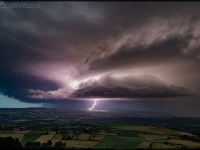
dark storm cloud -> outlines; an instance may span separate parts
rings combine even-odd
[[[189,96],[197,94],[198,94],[199,96],[200,92],[196,90],[187,89],[179,86],[169,85],[154,76],[145,74],[138,76],[134,77],[130,76],[120,77],[114,77],[111,75],[105,76],[101,78],[97,81],[98,80],[94,80],[91,84],[90,81],[86,82],[79,85],[81,89],[74,92],[69,96],[72,97],[86,97],[84,98],[91,97],[101,97],[114,98],[118,97],[131,98],[139,98],[144,97],[142,98],[163,97],[168,97],[185,96]]]
[[[8,8],[0,8],[0,71],[0,88],[6,95],[15,97],[24,101],[42,100],[53,99],[69,99],[68,96],[73,92],[74,96],[79,96],[84,93],[96,93],[101,96],[105,92],[110,92],[115,93],[110,97],[148,97],[163,97],[189,95],[196,94],[188,89],[189,82],[193,80],[192,88],[200,88],[199,83],[195,81],[198,79],[200,62],[199,44],[200,28],[199,9],[200,3],[194,2],[134,2],[41,2],[42,9]],[[153,76],[158,76],[164,81],[171,82],[167,85],[163,84],[153,87],[158,84],[157,80],[151,82],[152,85],[148,84],[144,88],[142,80],[137,88],[135,79],[133,80],[125,78],[120,84],[112,86],[104,84],[109,82],[113,83],[114,78],[108,78],[105,83],[101,77],[98,86],[94,85],[82,87],[82,91],[77,91],[77,82],[80,83],[84,80],[111,73],[128,75],[132,76],[135,72],[153,74]],[[126,80],[130,81],[134,85],[124,86]],[[122,90],[121,95],[116,91]],[[5,4],[11,4],[11,2]]]
[[[4,92],[4,95],[16,97],[14,98],[26,98],[28,94],[28,90],[26,90],[30,88],[37,89],[42,89],[45,91],[53,90],[57,90],[59,87],[58,85],[51,81],[44,79],[39,78],[37,77],[24,74],[14,73],[6,70],[2,70],[1,68],[0,81],[0,90]]]
[[[172,35],[163,40],[154,41],[152,44],[147,46],[143,45],[137,45],[133,47],[129,46],[129,43],[121,46],[117,50],[117,51],[108,57],[105,58],[94,62],[91,65],[91,70],[105,70],[107,71],[113,69],[117,69],[126,67],[137,68],[159,65],[162,63],[169,63],[181,61],[192,61],[190,60],[196,61],[199,65],[199,60],[196,56],[195,54],[184,54],[183,50],[187,49],[190,41],[193,37],[192,35],[188,35],[184,36],[176,35],[174,36]]]

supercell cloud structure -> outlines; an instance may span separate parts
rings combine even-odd
[[[93,98],[97,97],[110,98],[155,98],[187,96],[200,96],[200,84],[199,80],[200,72],[200,2],[40,2],[42,9],[14,8],[0,8],[0,15],[0,91],[6,95],[24,101],[32,103],[38,101],[45,102],[49,100],[54,103],[60,100],[70,100],[76,98]],[[1,4],[10,4],[14,2],[1,2]],[[25,2],[31,4],[35,2]]]

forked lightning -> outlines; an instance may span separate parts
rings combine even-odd
[[[95,98],[95,102],[92,107],[87,110],[92,110],[96,104],[96,100]]]

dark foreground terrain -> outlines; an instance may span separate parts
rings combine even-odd
[[[41,148],[44,149],[200,149],[200,118],[185,118],[173,117],[169,115],[146,112],[125,111],[119,110],[94,110],[92,111],[84,110],[52,109],[31,108],[27,109],[0,109],[0,149],[6,148],[29,149]]]

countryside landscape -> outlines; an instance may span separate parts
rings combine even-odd
[[[28,109],[0,109],[0,138],[12,137],[14,139],[18,139],[22,149],[44,148],[73,149],[200,149],[200,118],[183,118],[171,117],[165,114],[156,115],[156,113],[116,110],[94,110],[90,111],[86,110],[51,109],[50,109],[34,108]],[[129,117],[125,116],[129,115]]]
[[[117,150],[150,149],[200,149],[200,2],[180,1],[165,1],[161,2],[153,1],[100,1],[53,1],[0,1],[0,150],[9,149],[33,150],[46,149]]]

